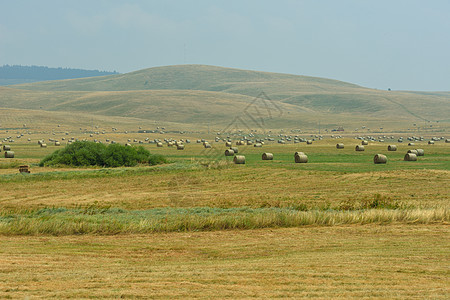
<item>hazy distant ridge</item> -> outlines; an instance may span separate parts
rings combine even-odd
[[[88,77],[103,76],[117,74],[117,72],[113,72],[94,70],[90,70],[66,68],[51,68],[44,66],[32,66],[10,65],[4,65],[0,67],[0,85],[4,85],[40,81],[54,80],[71,79]]]

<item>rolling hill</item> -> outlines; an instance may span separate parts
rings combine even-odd
[[[87,113],[99,115],[138,118],[151,121],[170,121],[193,127],[211,124],[219,129],[229,123],[237,116],[242,116],[244,110],[250,118],[265,118],[264,126],[270,128],[316,128],[318,121],[326,127],[367,125],[377,127],[406,127],[416,123],[439,122],[441,127],[450,121],[450,92],[435,92],[385,91],[370,89],[342,81],[313,77],[253,71],[198,65],[183,65],[151,68],[125,74],[66,80],[50,81],[0,87],[0,108],[38,109],[49,111]],[[262,91],[271,100],[263,100],[256,98]]]

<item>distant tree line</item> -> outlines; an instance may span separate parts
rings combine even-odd
[[[32,66],[10,65],[4,65],[0,67],[0,79],[31,79],[36,81],[53,80],[68,79],[88,77],[109,75],[116,74],[120,74],[115,71],[111,72],[95,70],[74,69],[68,68],[51,68],[44,66]]]

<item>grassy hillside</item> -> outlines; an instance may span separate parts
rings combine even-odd
[[[257,95],[251,90],[264,88],[273,95],[272,89],[278,90],[315,92],[328,89],[339,89],[360,88],[355,85],[339,81],[321,78],[284,74],[244,70],[201,65],[181,65],[177,66],[156,67],[119,75],[58,81],[53,81],[19,85],[20,89],[41,90],[90,91],[115,91],[138,90],[159,90],[163,89],[178,90],[194,90],[217,91],[245,94],[252,96]]]
[[[439,126],[443,126],[450,121],[450,92],[435,92],[383,91],[370,89],[339,81],[312,77],[242,70],[200,65],[184,65],[152,68],[125,74],[79,79],[43,82],[18,85],[0,89],[0,107],[41,109],[51,111],[63,111],[86,112],[99,115],[133,117],[149,120],[163,120],[187,124],[213,124],[222,127],[241,115],[243,110],[263,91],[273,102],[258,101],[249,113],[253,115],[270,115],[271,119],[265,126],[271,128],[315,128],[318,122],[329,128],[338,126],[357,127],[365,125],[377,128],[395,126],[405,128],[418,124],[423,127],[428,126],[430,122],[440,122]]]

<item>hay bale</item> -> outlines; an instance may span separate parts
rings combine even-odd
[[[307,144],[309,145],[312,144],[312,140],[307,140],[306,143]]]
[[[227,146],[229,149],[232,145],[232,143],[228,141],[225,143],[226,148]]]
[[[434,141],[430,140],[431,141],[428,141],[429,146],[430,145],[434,144]]]
[[[364,151],[365,149],[363,145],[356,145],[355,150],[356,151]]]
[[[248,140],[247,143],[247,145],[252,145],[254,143],[252,141]]]
[[[260,143],[256,143],[255,142],[254,147],[262,147],[262,144]]]
[[[295,163],[306,163],[308,162],[308,158],[307,155],[301,154],[300,155],[296,155],[295,158]]]
[[[61,146],[60,142],[56,141],[55,142],[55,146]]]
[[[412,150],[408,150],[407,153],[411,153],[417,155],[418,154],[417,150],[413,149]]]
[[[237,154],[238,152],[238,148],[236,147],[231,147],[230,149],[234,151],[234,154]]]
[[[185,146],[182,144],[178,143],[177,146],[177,150],[184,150]]]
[[[11,150],[11,146],[9,145],[3,145],[3,150],[6,151],[10,151]]]
[[[294,158],[296,156],[303,155],[307,155],[303,152],[295,152],[294,154]]]
[[[446,143],[450,143],[450,139],[446,139],[445,142]]]
[[[417,155],[413,153],[407,153],[404,157],[404,161],[417,161]]]
[[[234,156],[235,152],[231,149],[226,149],[225,152],[225,156]]]
[[[407,146],[414,146],[415,144],[411,142],[407,144],[409,145]]]
[[[22,173],[30,173],[29,166],[27,165],[22,165],[20,166],[19,167],[19,172]]]
[[[5,151],[4,156],[6,158],[14,158],[14,152],[12,151]]]
[[[417,153],[417,156],[424,156],[424,150],[422,149],[416,149]]]
[[[245,156],[241,155],[236,155],[233,160],[235,164],[245,164]]]
[[[374,157],[374,164],[386,164],[387,162],[387,157],[385,155],[381,154],[376,154]]]
[[[211,145],[208,143],[204,143],[204,148],[211,148]]]
[[[339,149],[344,149],[344,144],[342,143],[338,143],[337,145],[336,143],[336,148]]]
[[[262,160],[273,160],[273,154],[271,153],[263,153],[262,156]]]
[[[388,151],[397,151],[397,146],[395,145],[388,145]]]
[[[364,140],[360,143],[363,145],[368,145],[368,141]]]
[[[47,144],[43,143],[41,143],[40,147],[42,148],[46,148],[47,146]]]
[[[163,147],[163,143],[161,142],[159,142],[155,145],[157,145],[157,147]]]

